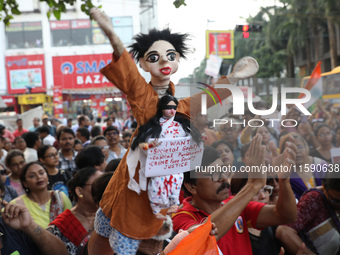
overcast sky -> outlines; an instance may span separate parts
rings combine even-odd
[[[180,78],[185,77],[192,73],[194,69],[198,66],[205,56],[205,30],[234,30],[236,24],[245,24],[245,20],[251,15],[253,16],[259,12],[261,6],[275,5],[276,0],[238,0],[234,1],[228,0],[186,0],[188,6],[182,6],[178,9],[174,7],[173,0],[158,0],[159,29],[160,28],[168,27],[174,32],[188,33],[192,35],[190,46],[195,49],[195,53],[189,54],[187,60],[182,60],[179,69],[175,75],[173,75],[172,81],[176,84]]]

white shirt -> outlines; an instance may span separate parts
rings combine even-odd
[[[44,138],[42,143],[45,145],[49,145],[53,146],[54,143],[56,139],[50,134],[49,134]]]
[[[38,160],[37,151],[35,149],[31,148],[29,148],[27,147],[24,152],[24,155],[26,163],[28,163],[33,162]]]

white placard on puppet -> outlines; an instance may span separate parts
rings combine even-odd
[[[146,162],[145,170],[146,177],[161,176],[178,173],[186,172],[195,169],[195,166],[200,166],[203,154],[203,143],[197,145],[195,141],[189,137],[174,138],[168,139],[159,139],[162,143],[159,145],[148,150]],[[148,142],[150,142],[155,139],[150,139]]]

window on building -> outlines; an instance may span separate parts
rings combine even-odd
[[[11,23],[10,26],[5,28],[6,34],[6,48],[9,49],[32,48],[43,48],[42,31],[42,27],[41,22],[37,22],[29,22],[15,23]]]
[[[52,40],[52,46],[57,47],[63,46],[84,45],[90,45],[94,44],[98,45],[103,44],[108,44],[109,41],[95,21],[85,20],[66,20],[62,21],[51,21],[50,25]],[[133,30],[132,17],[128,16],[126,17],[116,17],[111,19],[113,23],[115,31],[120,38],[124,44],[132,44]]]
[[[109,44],[109,41],[106,36],[103,32],[99,27],[96,21],[92,21],[91,26],[92,24],[92,40],[93,44]]]
[[[92,44],[91,35],[92,33],[91,24],[90,20],[72,20],[71,23],[71,39],[72,45],[88,45]]]
[[[133,28],[132,17],[130,16],[126,16],[122,17],[116,17],[112,18],[112,22],[116,33],[124,44],[130,44],[132,43],[133,33]]]
[[[51,21],[50,23],[51,35],[52,39],[51,37],[52,46],[71,46],[71,30],[70,21],[66,20],[60,20],[58,21]]]

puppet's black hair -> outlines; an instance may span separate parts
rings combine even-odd
[[[164,106],[168,105],[169,102],[174,101],[177,107],[178,106],[178,102],[176,98],[170,95],[165,95],[159,100],[158,105],[157,114],[152,118],[145,124],[139,127],[138,134],[133,141],[131,145],[131,149],[134,150],[140,143],[144,143],[150,138],[159,138],[160,134],[161,134],[162,128],[159,121],[162,116],[162,111]],[[199,144],[201,140],[201,135],[199,131],[190,123],[190,120],[177,114],[176,113],[174,120],[180,123],[183,129],[186,133],[191,135],[197,144]]]
[[[189,36],[188,34],[172,33],[169,28],[165,28],[167,29],[161,30],[154,29],[150,30],[148,34],[144,34],[142,33],[138,34],[133,38],[136,42],[130,45],[129,44],[130,52],[137,63],[141,57],[142,58],[150,47],[151,47],[153,43],[157,41],[162,40],[166,41],[173,45],[175,49],[184,60],[187,57],[185,56],[189,51],[186,41]]]

